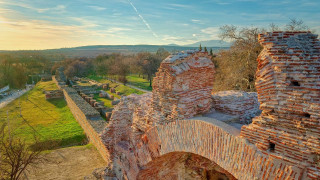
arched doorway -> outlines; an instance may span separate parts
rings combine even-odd
[[[142,180],[151,179],[155,180],[159,179],[174,180],[219,180],[236,180],[236,178],[229,173],[214,162],[206,158],[196,154],[187,152],[173,152],[166,154],[155,159],[147,164],[139,173],[136,180]]]

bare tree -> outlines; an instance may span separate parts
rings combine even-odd
[[[156,57],[157,56],[162,60],[169,56],[171,54],[163,48],[159,48],[156,53]]]
[[[13,135],[13,133],[5,134],[5,124],[3,124],[0,130],[0,179],[5,179],[16,180],[20,179],[22,174],[26,171],[29,166],[37,164],[43,160],[42,155],[40,157],[41,149],[33,151],[31,151],[25,141]]]
[[[274,32],[272,31],[280,31],[279,25],[278,27],[276,24],[272,23],[270,25],[269,23],[270,31]]]
[[[221,51],[213,60],[217,67],[217,71],[215,81],[214,90],[217,91],[222,90],[239,89],[247,91],[255,91],[254,81],[255,83],[255,73],[257,65],[256,60],[262,48],[258,41],[258,34],[264,32],[264,29],[252,27],[239,28],[233,25],[225,25],[220,28],[220,39],[226,40],[233,41],[233,45],[231,46],[229,50]]]
[[[146,74],[149,82],[149,85],[151,88],[152,84],[152,79],[154,75],[159,67],[162,60],[161,57],[160,57],[157,55],[149,53],[145,52],[147,53],[142,53],[138,54],[139,62],[139,66],[141,66],[144,74]]]
[[[307,25],[306,26],[302,20],[298,20],[295,18],[291,18],[289,23],[286,26],[286,30],[291,31],[298,31],[309,30],[309,27]]]

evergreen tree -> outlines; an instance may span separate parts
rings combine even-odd
[[[207,52],[208,52],[206,47],[204,47],[204,51]]]
[[[211,47],[210,52],[210,56],[213,56],[213,51]]]
[[[202,47],[200,42],[199,51],[202,51]]]

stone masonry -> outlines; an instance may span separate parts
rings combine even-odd
[[[254,112],[257,104],[255,94],[242,92],[220,92],[211,97],[214,68],[209,56],[205,52],[189,51],[170,56],[162,62],[153,84],[153,92],[142,95],[131,95],[121,99],[120,103],[115,107],[109,123],[100,136],[111,155],[114,172],[119,179],[140,179],[149,175],[148,167],[162,164],[167,154],[180,152],[191,153],[199,155],[212,161],[220,172],[227,172],[233,178],[246,180],[263,179],[296,179],[320,179],[319,155],[320,151],[320,114],[320,71],[319,52],[320,46],[317,37],[309,32],[273,32],[259,35],[259,39],[264,48],[258,59],[258,65],[256,85],[260,107],[262,111],[261,115],[254,118],[252,124],[243,126],[241,131],[223,122],[213,118],[199,117],[213,108],[231,114],[236,114],[244,119],[250,117],[247,112]],[[162,177],[153,174],[152,177]]]
[[[173,109],[177,110],[179,114],[186,118],[192,117],[197,114],[201,114],[210,110],[212,101],[211,95],[214,79],[214,65],[212,62],[210,57],[207,52],[186,51],[175,55],[171,55],[162,62],[156,76],[153,80],[153,93],[152,98],[153,106],[153,110],[163,112],[165,117],[166,117],[172,114]]]
[[[257,78],[256,83],[256,87],[262,113],[259,117],[254,118],[252,124],[242,127],[241,136],[247,139],[254,144],[264,153],[268,153],[278,159],[294,163],[301,168],[306,170],[302,177],[312,179],[320,179],[320,44],[317,36],[309,32],[274,32],[259,35],[259,41],[264,48],[258,58],[258,69],[256,73]]]
[[[194,115],[204,113],[208,111],[212,108],[212,102],[211,93],[213,84],[214,66],[207,52],[191,51],[187,51],[187,52],[169,56],[161,64],[156,76],[153,81],[153,93],[147,93],[141,96],[131,95],[122,99],[119,105],[115,107],[110,122],[105,131],[104,135],[104,140],[106,145],[111,152],[114,148],[114,142],[123,140],[128,141],[135,141],[139,139],[142,134],[156,124],[161,124],[171,122],[175,120],[193,117]]]
[[[251,123],[251,119],[260,113],[259,107],[259,103],[257,100],[257,93],[253,92],[248,92],[231,90],[229,91],[222,91],[214,93],[212,97],[213,101],[213,105],[214,109],[219,111],[225,113],[233,115],[239,115],[239,119],[241,123]]]

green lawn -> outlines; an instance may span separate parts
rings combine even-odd
[[[136,74],[132,74],[126,77],[129,83],[133,85],[142,89],[152,91],[152,87],[149,86],[150,83],[149,82],[147,79],[147,78],[146,76],[144,80],[141,75],[141,77],[140,77]]]
[[[40,142],[38,145],[47,147],[47,149],[51,149],[73,145],[78,145],[85,141],[86,137],[81,127],[74,118],[67,105],[64,99],[56,99],[47,101],[43,92],[45,90],[53,90],[58,88],[52,80],[47,82],[40,82],[30,91],[1,109],[0,110],[0,125],[7,121],[7,110],[9,113],[9,126],[11,130],[15,135],[24,139],[31,145],[35,146],[33,138],[34,134],[38,137]],[[20,102],[21,104],[21,110],[23,118],[20,117]],[[30,101],[27,100],[27,96],[28,98]]]
[[[112,100],[106,99],[108,98],[102,98],[98,96],[100,95],[96,94],[94,95],[94,99],[98,101],[99,102],[104,102],[104,105],[109,108],[110,108],[114,107],[112,105]]]
[[[91,76],[87,77],[89,78],[97,81],[103,83],[109,83],[109,85],[111,88],[116,87],[115,89],[123,95],[127,95],[126,96],[134,93],[135,94],[143,94],[144,92],[134,89],[124,85],[113,82],[112,82],[109,80],[105,79],[101,77],[91,75]],[[120,98],[120,97],[114,94],[111,95],[113,95],[118,98]],[[110,91],[107,92],[110,94],[111,94]]]

